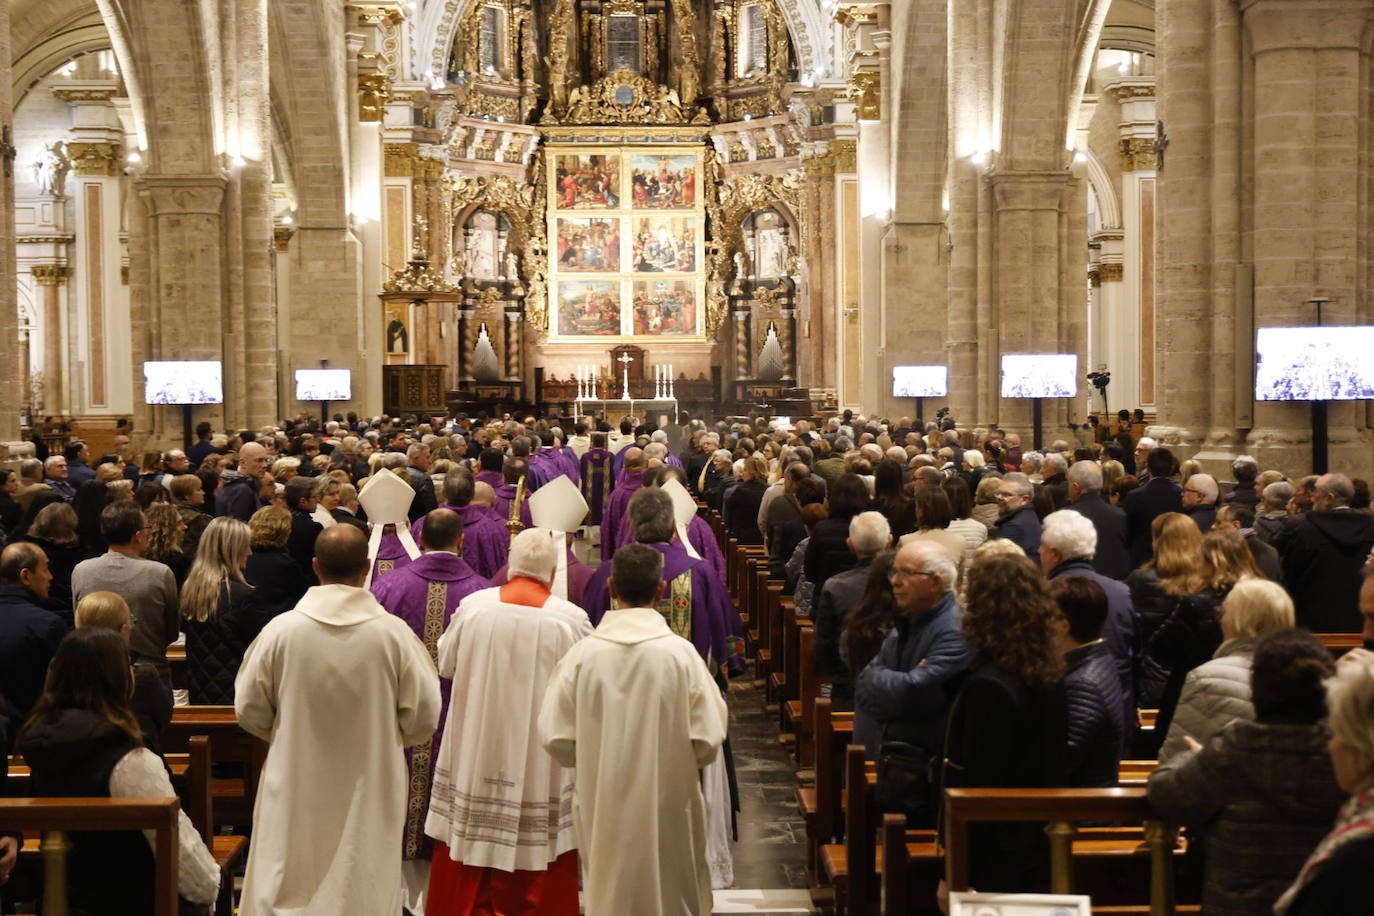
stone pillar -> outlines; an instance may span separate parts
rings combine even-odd
[[[783,356],[783,380],[795,383],[797,378],[796,369],[796,362],[795,331],[797,310],[793,308],[783,308],[779,310],[780,319],[778,325],[779,341]]]
[[[12,356],[0,360],[0,459],[23,455],[25,447],[20,441],[20,409],[27,401],[24,391],[25,381],[21,376],[21,360],[13,357],[18,345],[18,313],[14,205],[14,152],[11,62],[10,3],[0,4],[0,343]]]
[[[66,370],[67,361],[64,356],[64,341],[68,335],[64,333],[64,291],[70,274],[69,268],[61,264],[45,264],[31,266],[31,273],[42,291],[43,353],[43,412],[49,414],[63,414],[69,411],[70,400],[64,381],[71,376]]]
[[[1253,151],[1254,326],[1316,324],[1317,316],[1308,299],[1325,297],[1321,323],[1331,325],[1367,323],[1370,313],[1360,228],[1370,219],[1367,190],[1369,101],[1364,43],[1374,2],[1353,0],[1338,4],[1316,0],[1246,0],[1240,4],[1253,67]],[[1309,467],[1310,451],[1297,435],[1310,421],[1306,404],[1257,402],[1249,441],[1268,456],[1291,473]],[[1349,402],[1330,405],[1331,468],[1361,473],[1372,466],[1364,406]]]

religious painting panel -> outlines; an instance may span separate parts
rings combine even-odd
[[[561,218],[557,218],[556,245],[557,269],[561,272],[619,272],[621,256],[620,220],[616,218],[591,217],[587,218]]]
[[[692,273],[696,271],[698,260],[698,220],[693,217],[654,215],[634,217],[633,222],[631,269],[637,273]]]
[[[620,285],[618,280],[572,281],[565,280],[558,283],[556,305],[556,326],[560,336],[618,336],[622,331]]]
[[[555,201],[558,209],[566,210],[587,209],[613,210],[621,207],[621,159],[619,154],[558,154],[555,158]]]
[[[409,302],[388,301],[383,304],[383,334],[386,363],[394,365],[411,363],[411,341],[412,307]]]
[[[693,209],[697,207],[698,158],[694,155],[652,153],[631,155],[631,195],[633,209]]]
[[[694,336],[700,334],[700,309],[696,281],[657,279],[632,281],[632,314],[635,336]]]

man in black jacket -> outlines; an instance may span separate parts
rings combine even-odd
[[[1174,457],[1168,448],[1158,447],[1149,451],[1146,461],[1150,478],[1148,482],[1127,495],[1124,506],[1127,522],[1127,535],[1132,567],[1138,567],[1153,557],[1151,527],[1155,518],[1165,513],[1182,511],[1182,489],[1169,478],[1174,468]]]
[[[1284,580],[1293,597],[1298,625],[1316,632],[1352,633],[1362,628],[1359,608],[1360,572],[1374,545],[1374,517],[1348,507],[1354,492],[1352,481],[1343,474],[1325,474],[1317,480],[1310,510],[1289,520],[1274,542],[1282,560]]]
[[[0,555],[0,714],[7,706],[19,724],[27,719],[42,691],[49,663],[67,629],[59,617],[39,605],[47,597],[52,578],[45,553],[36,544],[17,542],[6,547]]]
[[[1069,505],[1065,507],[1083,515],[1091,521],[1097,533],[1097,547],[1092,564],[1097,573],[1122,581],[1132,569],[1126,534],[1126,515],[1122,509],[1109,503],[1102,495],[1103,477],[1099,463],[1084,460],[1073,464],[1067,473]]]
[[[312,564],[315,554],[315,542],[323,527],[312,516],[318,506],[315,493],[317,481],[308,477],[295,476],[286,482],[285,496],[292,518],[291,530],[287,542],[287,551],[301,569],[312,586],[318,584]]]
[[[1068,785],[1072,787],[1113,787],[1118,784],[1120,759],[1128,732],[1128,701],[1123,695],[1110,652],[1100,636],[1108,614],[1108,601],[1100,585],[1092,579],[1069,575],[1051,582],[1051,591],[1063,613],[1062,630],[1057,641],[1066,658],[1065,686],[1068,727]]]
[[[227,516],[248,522],[260,506],[259,492],[261,485],[260,478],[265,473],[269,460],[267,450],[258,442],[247,442],[240,448],[237,470],[225,470],[221,475],[222,484],[215,500],[215,508],[217,516]]]
[[[832,675],[832,698],[846,705],[853,701],[852,675],[841,654],[840,645],[848,612],[859,604],[868,581],[871,563],[876,555],[890,545],[892,539],[888,520],[880,512],[868,511],[856,515],[850,522],[847,544],[858,560],[855,567],[832,575],[826,581],[816,602],[814,655],[817,671]]]

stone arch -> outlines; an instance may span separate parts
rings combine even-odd
[[[12,22],[14,102],[17,106],[32,85],[63,62],[81,53],[110,49],[112,45],[105,23],[94,0],[54,0],[50,2],[23,0],[15,4]]]

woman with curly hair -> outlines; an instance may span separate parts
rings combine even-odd
[[[962,631],[974,655],[950,712],[945,751],[945,787],[1000,788],[1046,788],[1066,786],[1067,722],[1063,678],[1066,662],[1056,646],[1055,635],[1062,627],[1062,614],[1037,566],[1024,556],[978,550],[968,571]],[[1042,826],[1028,823],[973,824],[969,834],[972,886],[1007,893],[1042,891],[1048,886],[1048,849]]]
[[[143,558],[162,563],[172,570],[179,588],[185,582],[193,558],[182,551],[181,547],[186,527],[176,507],[167,503],[154,503],[145,512],[147,527],[147,546],[143,553]]]

